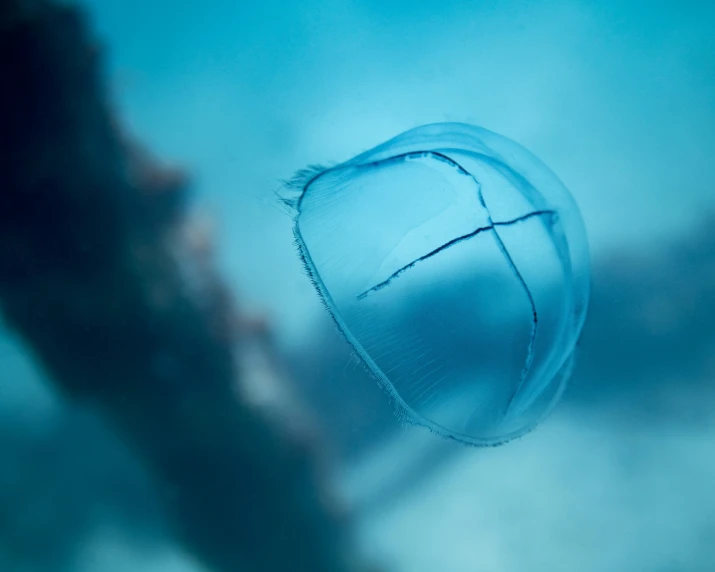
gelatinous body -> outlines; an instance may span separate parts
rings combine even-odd
[[[428,125],[410,130],[334,168],[304,171],[293,181],[300,194],[295,201],[295,236],[307,270],[340,329],[360,357],[394,399],[401,415],[442,435],[475,445],[499,444],[527,432],[547,415],[565,388],[585,315],[589,292],[589,266],[586,235],[578,209],[566,188],[544,164],[515,142],[487,130],[465,124],[447,123]]]

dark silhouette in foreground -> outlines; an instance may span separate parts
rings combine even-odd
[[[108,106],[101,78],[101,54],[78,9],[41,1],[4,1],[0,13],[0,277],[0,307],[6,324],[22,338],[63,395],[102,413],[151,472],[179,538],[194,555],[212,570],[338,572],[346,569],[346,524],[332,507],[317,467],[317,451],[308,432],[284,430],[241,397],[237,349],[263,335],[251,329],[236,309],[231,296],[210,262],[210,247],[193,233],[187,218],[187,179],[181,172],[161,167],[122,134]]]

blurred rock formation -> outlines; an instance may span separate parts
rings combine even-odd
[[[211,261],[211,238],[189,215],[187,204],[188,179],[181,171],[164,167],[125,135],[107,102],[102,79],[102,55],[79,9],[40,0],[3,0],[0,13],[0,306],[5,323],[22,338],[57,387],[69,400],[87,405],[100,412],[119,432],[155,478],[179,539],[207,568],[221,572],[249,571],[338,572],[346,569],[346,523],[333,507],[317,466],[318,452],[307,425],[287,427],[271,419],[255,402],[256,392],[238,390],[248,359],[264,359],[264,372],[270,372],[270,341],[266,328],[243,317]]]

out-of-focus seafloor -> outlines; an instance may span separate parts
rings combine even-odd
[[[77,6],[38,0],[4,0],[0,5],[0,473],[0,572],[224,572],[233,571],[430,572],[584,571],[705,572],[715,569],[715,293],[715,40],[715,6],[708,2],[641,4],[634,2],[337,3],[333,2],[198,3],[92,0]],[[501,448],[467,448],[396,420],[389,400],[359,364],[316,298],[292,247],[290,216],[278,209],[278,180],[313,161],[341,161],[407,128],[434,121],[469,121],[508,135],[534,151],[561,177],[577,199],[589,230],[593,259],[593,291],[574,376],[563,401],[536,431]]]

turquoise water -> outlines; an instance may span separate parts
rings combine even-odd
[[[165,310],[136,325],[136,307],[115,308],[120,281],[73,280],[71,272],[107,271],[96,240],[75,242],[93,225],[67,225],[68,204],[55,200],[47,176],[67,165],[68,180],[88,186],[71,207],[94,222],[102,163],[90,161],[89,177],[78,177],[76,157],[100,157],[102,146],[84,139],[95,121],[80,122],[78,136],[22,174],[35,184],[17,200],[0,202],[0,237],[12,226],[27,229],[0,244],[0,513],[0,570],[15,572],[235,572],[299,572],[298,555],[326,562],[343,548],[333,531],[348,533],[354,572],[550,572],[642,570],[702,572],[714,570],[715,392],[713,189],[715,175],[713,3],[704,2],[355,2],[270,0],[262,3],[93,0],[86,2],[92,42],[63,73],[77,74],[100,62],[114,119],[163,161],[181,166],[190,174],[185,220],[161,237],[183,261],[176,273],[188,280],[177,298],[169,296],[160,277],[168,266],[146,243],[148,228],[127,229],[132,245],[124,251],[148,301]],[[578,345],[571,347],[578,328],[564,326],[584,287],[564,279],[564,239],[572,264],[583,262],[570,201],[530,205],[499,182],[480,205],[467,178],[432,150],[372,169],[342,164],[415,127],[437,123],[478,125],[517,141],[557,174],[578,207],[589,242],[592,285],[588,315]],[[314,253],[334,301],[357,348],[343,337],[310,282],[293,245],[294,211],[282,207],[283,180],[313,161],[325,164],[313,192],[337,189],[329,177],[350,173],[345,191],[363,191],[376,200],[325,216],[339,226],[328,238],[305,218],[305,251]],[[170,313],[172,300],[214,300],[213,268],[229,286],[210,335],[235,335],[236,348],[228,366],[194,338],[191,312]],[[84,118],[82,102],[46,88],[47,100],[17,101],[2,124],[11,125],[22,111],[38,126],[60,105]],[[265,424],[254,434],[253,417],[231,417],[204,399],[227,366],[238,372],[219,403],[247,402]],[[69,391],[51,374],[40,339],[59,330],[54,366],[101,369]],[[538,400],[560,386],[553,366],[575,350],[575,365],[558,406],[545,419]],[[472,441],[497,442],[541,421],[538,429],[499,448],[465,447],[408,421],[416,419]],[[3,53],[14,79],[3,84],[0,100],[44,67],[21,65],[29,49]],[[9,305],[37,315],[37,328],[24,337],[12,330]],[[24,137],[6,139],[4,176],[21,164]],[[58,314],[70,326],[96,315],[108,318],[105,329],[57,328]],[[280,427],[298,443],[284,455],[270,436]],[[7,300],[8,287],[34,274],[48,276]],[[40,149],[66,123],[50,123],[36,142]],[[126,375],[128,364],[149,363],[145,379]],[[111,407],[90,397],[95,388],[111,388]],[[398,181],[395,194],[377,194],[373,182]],[[512,396],[519,402],[510,428],[501,423]],[[355,271],[348,281],[339,260],[350,255]],[[177,319],[169,336],[161,326],[168,313]],[[305,469],[319,464],[318,487]],[[216,420],[232,430],[203,431]],[[429,180],[450,192],[430,195]],[[410,378],[426,393],[410,396]],[[148,389],[142,402],[127,387]],[[498,231],[513,268],[495,240]],[[5,176],[0,196],[13,190]],[[373,372],[360,364],[373,355]]]

